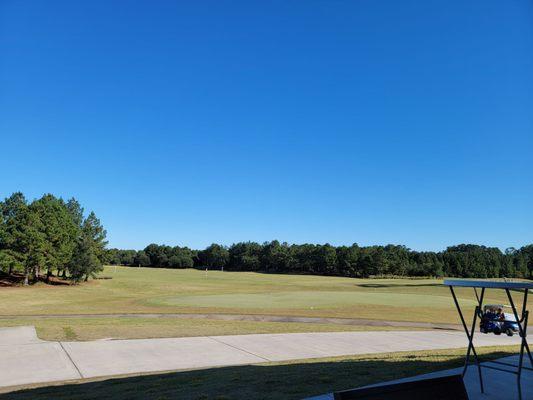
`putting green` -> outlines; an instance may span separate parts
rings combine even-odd
[[[423,294],[363,292],[313,291],[296,291],[294,292],[254,293],[246,294],[192,295],[169,296],[152,299],[148,302],[155,305],[160,305],[184,307],[204,307],[257,309],[261,308],[272,309],[311,309],[332,308],[361,305],[374,305],[406,307],[423,307],[450,308],[453,304],[450,296],[430,296]],[[466,305],[474,305],[475,301],[461,300]]]

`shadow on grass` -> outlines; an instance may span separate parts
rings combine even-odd
[[[24,278],[25,277],[21,274],[8,274],[2,271],[0,271],[0,287],[7,287],[18,286],[22,285]]]
[[[409,284],[397,284],[393,283],[389,284],[375,283],[366,283],[362,284],[358,284],[354,285],[356,286],[364,288],[397,288],[406,287],[410,288],[423,287],[443,287],[443,285],[439,283],[431,283]]]
[[[0,271],[0,287],[18,287],[23,285],[24,279],[24,274],[17,272],[10,274]],[[36,283],[45,283],[49,285],[54,285],[67,286],[71,285],[71,282],[65,279],[54,276],[52,276],[47,280],[46,275],[42,275],[37,281],[30,281],[30,285],[34,285]]]
[[[316,360],[290,364],[270,364],[217,368],[112,379],[82,383],[23,390],[0,395],[1,400],[27,400],[62,399],[83,400],[94,399],[173,400],[217,400],[270,399],[277,400],[300,399],[316,395],[429,372],[461,366],[464,360],[462,353],[456,349],[451,351],[428,352],[410,355],[405,353],[384,355],[362,356],[324,361]],[[484,359],[492,359],[511,355],[505,351],[497,351],[486,355]]]

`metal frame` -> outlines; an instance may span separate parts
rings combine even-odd
[[[519,286],[518,282],[508,283],[498,282],[495,286],[495,282],[448,280],[444,284],[449,286],[451,293],[469,343],[465,359],[465,364],[463,369],[462,376],[466,374],[468,366],[471,365],[470,358],[472,353],[479,376],[481,393],[484,393],[484,387],[482,373],[482,368],[486,368],[511,373],[517,375],[518,400],[522,400],[521,375],[523,369],[533,371],[533,360],[527,340],[528,314],[530,313],[526,310],[528,293],[531,284],[526,284]],[[492,288],[505,290],[516,321],[518,325],[521,342],[518,366],[497,360],[487,362],[514,368],[516,369],[512,370],[490,365],[482,365],[477,353],[473,342],[477,318],[482,318],[482,309],[484,296],[486,288]],[[467,287],[472,287],[475,293],[477,304],[474,313],[471,329],[469,331],[454,290],[454,286]],[[524,291],[523,301],[520,318],[511,294],[511,290],[520,291]],[[527,367],[523,365],[524,351],[526,351],[532,367]],[[481,295],[478,294],[477,288],[481,288]]]

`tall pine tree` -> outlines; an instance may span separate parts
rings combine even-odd
[[[77,244],[74,251],[74,255],[69,269],[71,274],[71,279],[77,282],[83,280],[87,281],[91,277],[95,277],[97,273],[103,270],[103,262],[105,258],[106,232],[99,220],[92,211],[83,222]]]

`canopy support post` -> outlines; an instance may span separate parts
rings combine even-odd
[[[519,400],[522,400],[521,377],[522,370],[523,364],[524,350],[526,350],[528,354],[530,361],[533,367],[533,361],[527,340],[527,332],[528,316],[529,312],[526,310],[528,289],[524,289],[524,298],[522,308],[522,314],[519,318],[510,290],[506,288],[505,290],[510,304],[513,312],[514,317],[517,323],[519,330],[519,334],[521,338],[521,342],[517,375],[517,381]]]
[[[471,331],[470,332],[467,326],[463,314],[456,296],[454,291],[453,286],[450,286],[450,290],[455,304],[459,314],[463,327],[468,339],[469,343],[466,356],[465,363],[462,375],[464,377],[466,373],[470,359],[470,352],[472,351],[476,365],[478,370],[480,385],[481,392],[484,393],[484,387],[481,369],[480,361],[474,346],[473,341],[474,334],[475,330],[477,317],[482,305],[484,294],[485,288],[482,288],[480,297],[478,299],[478,303],[475,309],[474,314]]]

